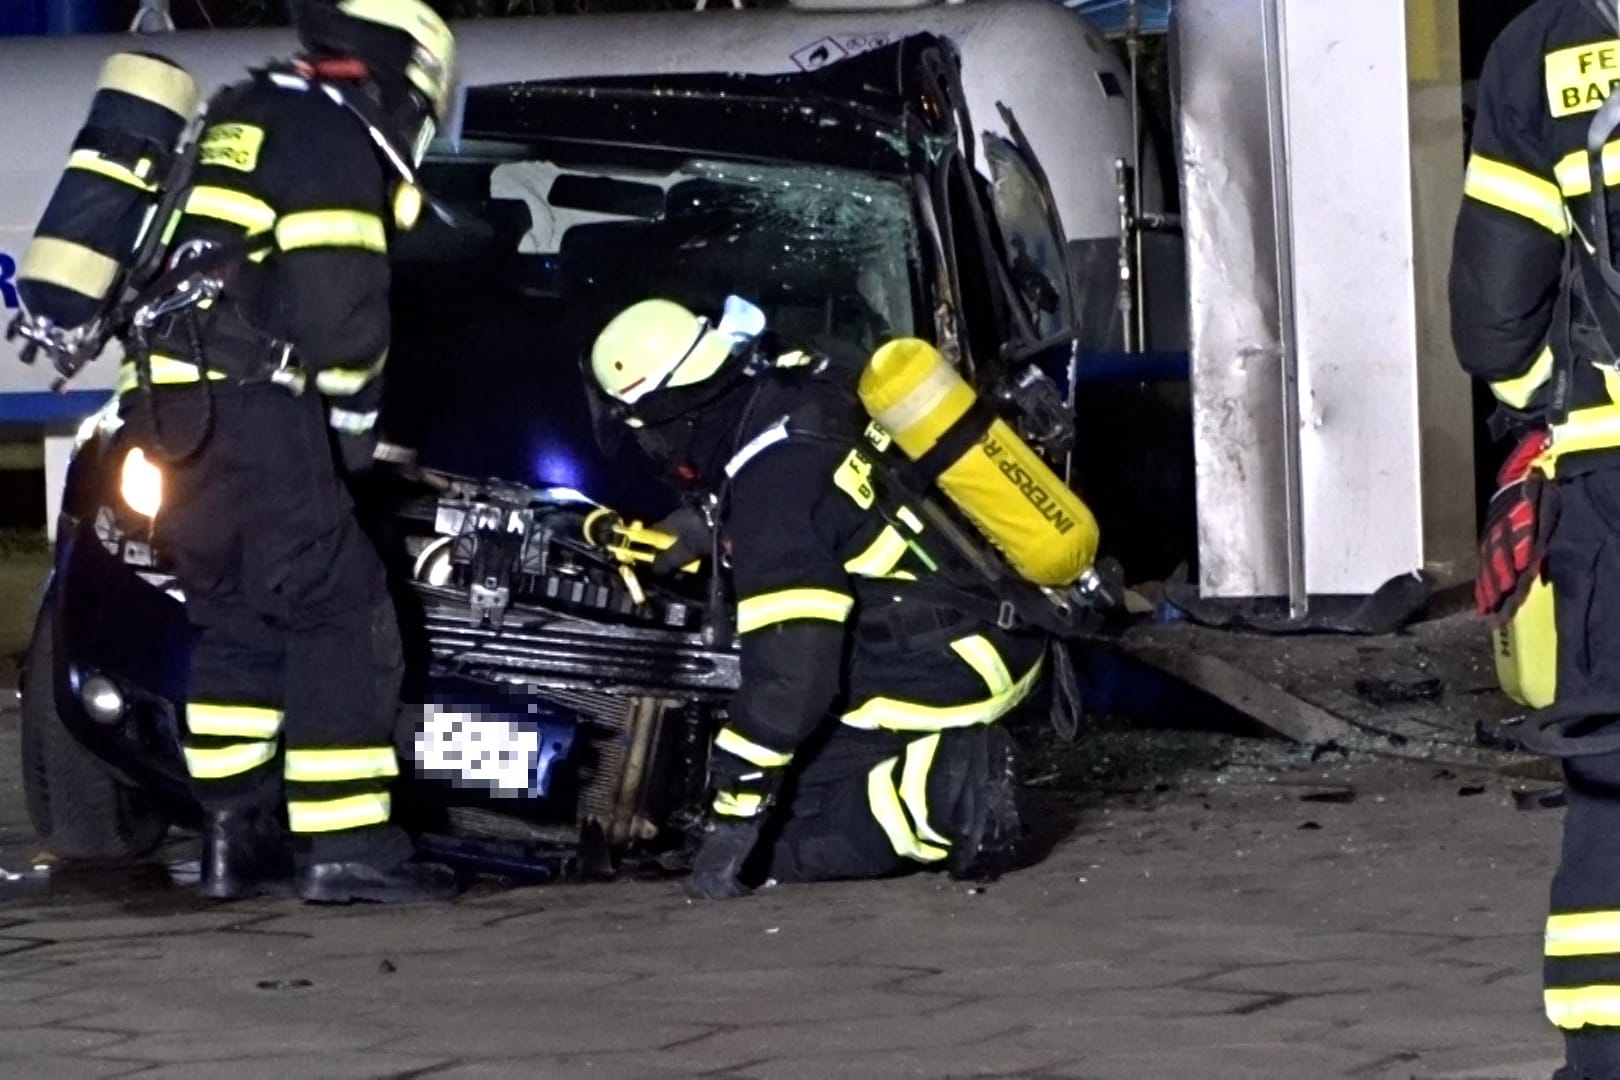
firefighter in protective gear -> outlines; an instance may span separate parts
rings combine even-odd
[[[1608,222],[1594,223],[1589,128],[1620,74],[1620,39],[1612,0],[1541,0],[1515,20],[1492,45],[1482,76],[1463,204],[1456,227],[1451,282],[1454,342],[1465,369],[1488,382],[1499,404],[1497,421],[1527,450],[1512,456],[1488,524],[1479,591],[1482,610],[1500,620],[1525,593],[1514,575],[1544,573],[1551,584],[1556,628],[1556,695],[1565,702],[1620,694],[1620,377],[1611,342],[1600,332],[1578,259]],[[1547,1017],[1565,1034],[1567,1061],[1557,1080],[1620,1079],[1620,788],[1620,753],[1566,758],[1567,817],[1545,935],[1544,998]],[[1601,153],[1607,185],[1620,183],[1609,156],[1620,153],[1620,141],[1609,141]]]
[[[687,887],[705,899],[743,895],[759,880],[800,881],[884,876],[907,868],[944,866],[960,876],[982,871],[991,858],[1006,855],[1018,831],[1010,744],[998,722],[1029,694],[1041,674],[1044,639],[1000,629],[966,613],[938,580],[945,567],[918,514],[879,491],[860,438],[867,419],[852,391],[862,358],[778,348],[757,309],[732,297],[722,318],[714,323],[669,300],[650,299],[625,308],[599,333],[590,355],[591,379],[647,452],[707,493],[735,595],[742,682],[712,749],[712,816]]]
[[[236,898],[293,875],[299,895],[313,902],[383,901],[449,896],[455,884],[447,868],[411,861],[414,846],[391,819],[390,787],[399,770],[392,741],[404,660],[382,561],[359,526],[345,477],[371,463],[390,327],[388,249],[402,183],[378,137],[404,157],[415,157],[449,101],[453,40],[446,25],[421,0],[340,0],[333,7],[311,1],[295,8],[303,53],[291,63],[224,89],[210,105],[190,186],[180,195],[170,249],[182,257],[260,237],[270,245],[222,271],[219,295],[157,323],[120,373],[122,437],[162,471],[162,495],[151,524],[156,548],[174,563],[194,633],[183,752],[205,816],[201,887],[211,897]],[[323,84],[363,106],[375,126],[322,91]]]

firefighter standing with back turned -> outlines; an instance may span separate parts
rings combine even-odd
[[[1500,486],[1487,514],[1476,593],[1480,608],[1500,628],[1511,618],[1530,618],[1525,600],[1541,570],[1550,582],[1556,638],[1556,694],[1560,707],[1612,714],[1620,700],[1620,366],[1616,362],[1618,307],[1598,265],[1617,218],[1597,222],[1588,132],[1620,74],[1620,44],[1614,0],[1540,0],[1502,32],[1486,59],[1451,269],[1452,335],[1466,370],[1488,381],[1500,407],[1494,424],[1519,440],[1499,475]],[[1565,755],[1567,814],[1545,938],[1544,997],[1547,1016],[1565,1035],[1567,1061],[1556,1080],[1620,1080],[1620,752]],[[1601,154],[1599,183],[1605,197],[1620,178],[1620,142],[1610,141]]]
[[[254,238],[275,244],[222,270],[223,292],[203,309],[174,316],[150,334],[149,372],[126,362],[119,381],[126,438],[163,464],[163,501],[155,520],[155,543],[174,561],[195,635],[183,751],[205,813],[202,889],[215,898],[247,895],[295,872],[298,895],[315,902],[407,900],[449,895],[455,886],[447,868],[413,862],[410,838],[391,823],[390,785],[398,770],[392,739],[402,672],[401,643],[381,561],[359,526],[343,475],[370,465],[390,326],[388,244],[392,230],[412,225],[422,198],[387,152],[418,161],[451,95],[453,40],[447,25],[421,0],[300,0],[294,14],[304,55],[220,92],[211,105],[170,250],[181,256]],[[291,844],[279,825],[278,802],[284,796]],[[333,101],[323,84],[354,105]]]
[[[874,877],[928,865],[970,876],[1006,855],[1018,832],[1010,742],[997,723],[1029,693],[1041,673],[1044,637],[999,629],[974,613],[972,598],[936,588],[941,555],[916,513],[887,503],[858,444],[866,420],[852,392],[830,376],[830,355],[773,345],[758,309],[733,299],[717,324],[668,299],[631,304],[597,336],[590,358],[591,378],[648,453],[718,501],[718,532],[736,594],[742,682],[714,744],[712,819],[687,885],[698,898],[740,897],[765,876],[782,882]],[[666,552],[669,566],[711,549],[701,530],[684,529],[686,539]]]

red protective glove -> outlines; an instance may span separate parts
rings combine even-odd
[[[1475,586],[1476,610],[1498,628],[1508,624],[1540,574],[1548,540],[1556,517],[1555,487],[1533,465],[1549,444],[1548,434],[1539,431],[1525,435],[1498,472],[1498,489],[1487,508]]]

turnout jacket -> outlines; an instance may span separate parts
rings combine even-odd
[[[227,380],[233,366],[280,353],[284,344],[301,375],[296,385],[313,387],[328,399],[331,426],[348,434],[365,434],[375,427],[390,331],[388,249],[393,176],[374,148],[366,127],[356,116],[319,93],[282,88],[255,79],[229,88],[216,98],[199,139],[196,170],[179,204],[169,251],[178,252],[194,240],[225,244],[247,237],[274,241],[273,251],[259,251],[225,271],[222,296],[198,314],[202,351],[213,379]],[[198,381],[188,333],[177,319],[152,341],[152,382],[159,385]],[[126,364],[119,390],[135,386],[134,367]]]
[[[1575,281],[1564,273],[1566,243],[1590,244],[1591,169],[1586,147],[1590,120],[1620,81],[1620,44],[1614,27],[1583,0],[1541,0],[1510,24],[1490,49],[1481,78],[1463,201],[1456,227],[1450,283],[1453,337],[1463,367],[1487,382],[1508,416],[1522,424],[1550,426],[1554,442],[1547,458],[1561,474],[1620,459],[1620,375],[1586,311]],[[1550,395],[1555,370],[1561,363],[1573,363],[1567,416],[1552,415]],[[1604,177],[1608,188],[1620,183],[1620,139],[1603,148]],[[1571,324],[1561,334],[1555,316],[1561,290],[1575,288]],[[1619,200],[1610,199],[1611,236]]]
[[[912,509],[884,497],[872,468],[872,449],[852,439],[779,437],[801,424],[795,418],[767,423],[730,461],[731,488],[721,534],[730,557],[740,639],[741,685],[715,747],[736,766],[716,774],[749,775],[757,782],[722,785],[714,809],[722,815],[753,816],[799,747],[830,718],[855,729],[917,736],[997,721],[1026,697],[1040,676],[1045,637],[987,626],[927,589],[944,557],[923,521]]]

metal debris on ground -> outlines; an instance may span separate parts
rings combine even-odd
[[[1444,694],[1445,684],[1438,678],[1429,677],[1414,679],[1374,678],[1357,678],[1353,685],[1356,695],[1376,705],[1395,705],[1437,700]]]
[[[1566,804],[1566,798],[1563,786],[1534,789],[1515,789],[1512,793],[1516,810],[1527,811],[1563,808]]]

